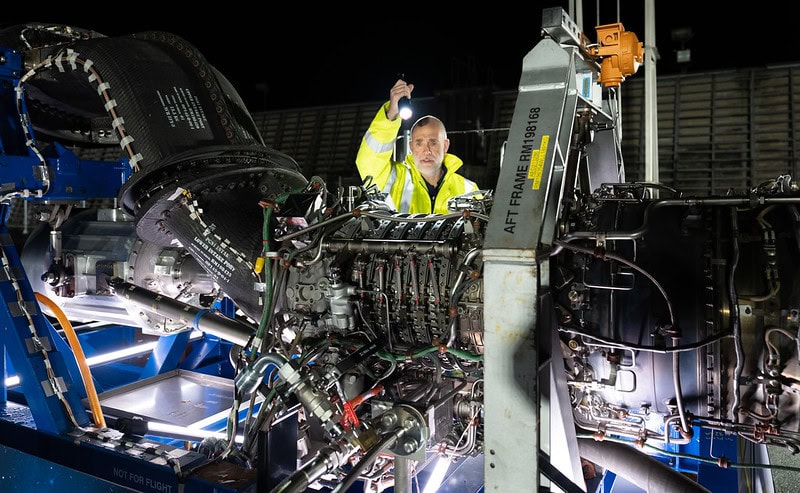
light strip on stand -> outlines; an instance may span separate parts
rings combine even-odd
[[[222,432],[217,432],[181,426],[161,422],[147,421],[148,432],[151,432],[153,435],[164,436],[163,434],[167,434],[167,436],[178,436],[194,440],[198,440],[206,438],[212,438],[227,439],[227,434]],[[236,443],[243,443],[244,439],[243,435],[237,435],[235,439]]]
[[[146,343],[126,348],[95,356],[86,358],[87,365],[90,367],[114,361],[123,359],[152,351],[155,347],[158,341],[152,341]],[[10,388],[19,385],[21,382],[19,376],[12,376],[5,379],[6,388]],[[202,331],[193,330],[190,336],[190,340],[195,340],[200,338],[204,335]]]
[[[423,493],[434,493],[438,490],[442,483],[451,463],[450,457],[446,456],[440,456],[437,460],[425,486]]]
[[[158,342],[154,341],[152,342],[144,343],[139,345],[87,358],[87,363],[90,367],[93,366],[109,362],[124,359],[136,355],[152,351]]]

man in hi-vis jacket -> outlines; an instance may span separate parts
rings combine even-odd
[[[443,122],[434,116],[424,116],[415,122],[410,133],[410,153],[403,162],[392,162],[393,149],[403,120],[399,117],[398,101],[403,97],[410,98],[414,86],[400,79],[392,87],[389,100],[381,106],[363,138],[356,158],[356,162],[362,181],[371,175],[372,181],[387,197],[387,201],[392,209],[402,213],[448,213],[447,201],[452,197],[478,190],[477,184],[456,172],[463,166],[463,161],[455,155],[448,154],[449,142]]]

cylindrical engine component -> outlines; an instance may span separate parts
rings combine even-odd
[[[578,443],[581,456],[610,470],[627,479],[647,492],[671,492],[680,491],[690,493],[707,493],[708,490],[691,479],[657,460],[626,445],[610,442],[601,443],[586,439],[581,439]]]
[[[174,323],[178,323],[183,326],[196,328],[201,331],[211,334],[240,346],[246,346],[252,335],[252,327],[235,319],[226,318],[208,310],[195,308],[175,300],[160,296],[156,293],[117,279],[111,282],[111,286],[117,297],[128,301],[135,306],[147,307],[160,316],[170,318]]]

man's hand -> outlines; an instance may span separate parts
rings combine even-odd
[[[390,104],[386,111],[386,117],[390,120],[394,120],[398,117],[399,113],[398,103],[401,98],[404,97],[411,99],[411,94],[414,88],[414,84],[407,83],[402,79],[398,79],[390,91]]]

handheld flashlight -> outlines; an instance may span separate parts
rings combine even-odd
[[[413,114],[410,101],[406,96],[399,98],[398,104],[399,116],[404,120],[410,119]]]

